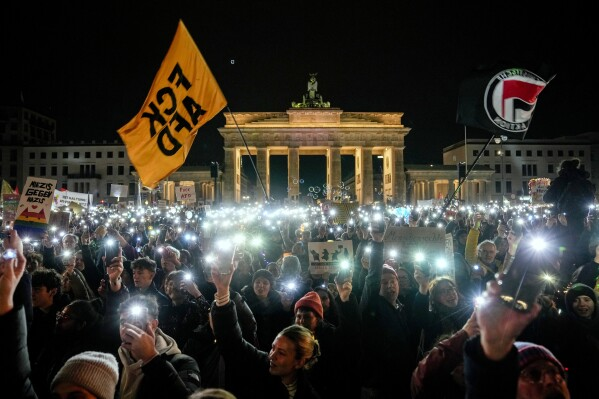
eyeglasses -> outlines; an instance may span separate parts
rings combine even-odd
[[[527,367],[521,371],[520,376],[526,381],[530,383],[541,383],[545,374],[549,374],[554,378],[558,377],[561,379],[565,379],[562,375],[560,369],[555,365],[551,363],[539,363],[541,364],[532,365]]]

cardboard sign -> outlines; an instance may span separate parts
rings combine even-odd
[[[111,184],[110,196],[119,198],[122,197],[127,197],[128,195],[128,185]]]
[[[19,194],[3,194],[3,214],[2,212],[3,225],[6,226],[10,225],[10,223],[14,221],[16,217],[16,213],[19,201]]]
[[[183,186],[176,186],[175,189],[176,200],[182,202],[188,203],[192,203],[196,202],[195,185],[185,185]]]
[[[87,208],[92,202],[93,194],[81,193],[70,191],[64,191],[54,190],[54,205],[57,207],[68,206],[72,203],[76,203],[85,208]]]
[[[445,229],[434,227],[417,227],[395,226],[388,226],[385,232],[384,238],[385,246],[385,259],[391,257],[390,252],[394,250],[399,254],[394,257],[401,262],[413,262],[419,253],[424,255],[426,260],[430,263],[433,268],[442,270],[437,270],[437,275],[454,275],[453,262],[453,239],[451,233],[445,233]],[[437,266],[440,259],[445,259],[445,267]]]
[[[69,231],[69,225],[71,216],[70,212],[61,211],[59,212],[51,212],[50,217],[49,225],[52,226],[57,227],[57,231],[61,231],[65,232],[65,233]]]
[[[350,267],[353,267],[353,244],[351,240],[344,241],[316,242],[308,242],[309,268],[309,272],[312,274],[337,273],[342,262],[346,261],[350,262]]]
[[[23,237],[26,231],[32,234],[38,234],[46,229],[49,221],[51,209],[53,201],[53,197],[57,181],[52,179],[47,179],[29,176],[26,181],[17,208],[14,226]]]

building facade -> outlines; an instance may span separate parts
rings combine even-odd
[[[456,143],[443,149],[443,164],[457,169],[457,163],[465,162],[468,166],[472,164],[479,155],[477,165],[489,168],[495,172],[486,181],[486,199],[500,201],[504,198],[512,200],[528,196],[528,183],[531,179],[541,177],[553,179],[557,176],[560,162],[565,159],[576,158],[580,159],[581,167],[591,173],[591,181],[598,187],[593,168],[593,159],[597,159],[599,153],[593,153],[595,135],[586,135],[563,137],[552,139],[528,139],[524,141],[516,140],[494,140],[483,150],[489,139],[470,139]]]

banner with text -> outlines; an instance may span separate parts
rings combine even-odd
[[[92,203],[93,199],[93,194],[82,193],[70,191],[64,191],[54,190],[54,205],[57,207],[67,206],[67,207],[71,206],[71,203],[75,203],[85,208],[86,208]]]
[[[316,242],[308,242],[309,268],[309,272],[312,274],[337,273],[342,262],[344,261],[348,261],[350,267],[353,267],[353,244],[351,240],[344,241]]]
[[[31,233],[39,233],[45,230],[48,224],[53,201],[53,197],[57,181],[52,179],[47,179],[29,176],[26,181],[17,208],[14,226],[24,238],[23,230],[30,230]]]

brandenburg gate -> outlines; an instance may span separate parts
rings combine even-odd
[[[262,182],[266,195],[270,199],[270,155],[286,155],[288,164],[288,199],[297,200],[300,192],[299,179],[300,155],[326,155],[326,183],[328,187],[338,187],[342,182],[341,155],[353,155],[355,164],[354,195],[360,204],[372,203],[374,197],[372,156],[383,156],[383,184],[384,198],[405,203],[406,195],[404,164],[404,138],[411,130],[402,124],[403,112],[345,112],[338,108],[332,108],[317,92],[316,74],[311,74],[307,92],[300,103],[295,103],[285,112],[255,112],[225,113],[226,125],[218,129],[224,140],[224,161],[225,165],[223,195],[223,202],[241,202],[241,185],[242,155],[255,156],[255,165],[259,175],[258,186]],[[327,190],[327,199],[333,199],[334,190]],[[258,192],[263,193],[262,187],[258,187]]]

